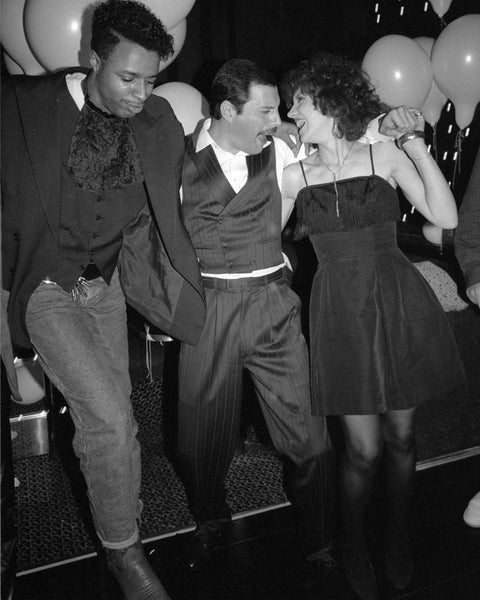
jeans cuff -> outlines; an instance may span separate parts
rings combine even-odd
[[[131,537],[123,541],[115,542],[109,542],[103,539],[99,536],[101,542],[103,547],[114,550],[124,549],[134,544],[138,541],[139,537],[139,531],[137,526],[135,523],[135,528],[134,532]]]

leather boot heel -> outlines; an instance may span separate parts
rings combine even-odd
[[[118,583],[123,593],[124,600],[171,600],[149,563],[145,555],[141,542],[139,541],[134,544],[126,548],[120,549],[106,549],[107,564],[108,568]]]

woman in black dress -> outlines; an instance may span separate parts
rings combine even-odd
[[[397,185],[409,201],[427,220],[442,228],[453,229],[457,223],[457,209],[451,190],[424,143],[424,120],[419,112],[416,130],[394,141],[370,145],[361,140],[370,119],[381,112],[381,103],[358,65],[327,55],[302,63],[287,75],[282,90],[291,107],[288,116],[296,122],[301,141],[315,149],[306,159],[285,169],[283,181],[284,215],[296,205],[297,216],[296,237],[309,236],[319,261],[310,298],[310,337],[312,404],[314,415],[339,415],[344,431],[345,447],[340,470],[340,493],[342,524],[341,545],[343,566],[351,586],[362,599],[377,598],[377,582],[369,557],[364,521],[375,470],[383,453],[387,471],[388,497],[385,572],[392,584],[401,590],[407,586],[413,573],[413,559],[408,534],[408,513],[416,462],[414,427],[415,408],[421,401],[462,383],[464,373],[453,335],[440,303],[424,278],[396,246],[396,222],[400,217]]]

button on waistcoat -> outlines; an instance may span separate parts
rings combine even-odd
[[[62,212],[59,233],[59,244],[63,260],[81,271],[91,262],[95,263],[105,280],[109,281],[115,268],[122,241],[122,231],[127,224],[135,218],[146,202],[146,194],[143,183],[136,183],[122,188],[95,193],[79,189],[68,173],[64,170],[62,176]]]
[[[183,197],[182,208],[185,224],[195,249],[202,271],[210,273],[245,273],[278,265],[283,262],[281,250],[281,196],[275,171],[275,148],[273,143],[264,148],[260,154],[247,156],[248,181],[236,195],[225,176],[210,145],[199,152],[195,152],[196,136],[189,136],[183,170]]]

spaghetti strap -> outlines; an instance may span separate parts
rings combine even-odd
[[[308,182],[307,182],[305,173],[302,161],[299,161],[299,162],[303,176],[305,183],[306,186],[308,186]]]
[[[372,171],[372,175],[375,175],[375,172],[373,158],[373,152],[372,148],[373,144],[370,144],[369,146],[370,158]]]

